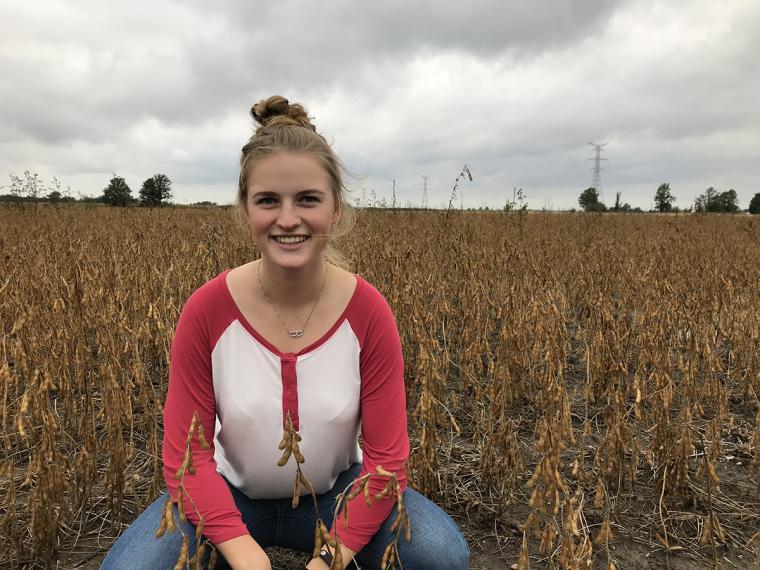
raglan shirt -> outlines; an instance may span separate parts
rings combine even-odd
[[[168,392],[164,412],[163,463],[168,490],[176,503],[180,480],[174,478],[184,459],[188,430],[196,410],[211,449],[203,450],[195,436],[190,443],[195,474],[185,473],[183,501],[188,519],[197,526],[200,512],[204,522],[203,534],[215,544],[249,533],[224,478],[251,499],[292,497],[296,468],[294,456],[283,468],[276,465],[283,452],[277,448],[283,434],[285,415],[288,411],[302,439],[299,445],[306,460],[301,467],[318,495],[332,489],[339,474],[354,463],[362,462],[361,476],[377,472],[378,465],[397,474],[402,491],[406,488],[406,462],[409,452],[402,353],[398,332],[390,307],[378,291],[358,275],[355,291],[342,315],[321,339],[297,353],[282,353],[254,330],[239,310],[226,285],[226,270],[193,293],[182,310],[172,343]],[[342,543],[358,552],[371,540],[396,503],[389,497],[367,506],[361,493],[349,503],[349,526],[344,528],[342,512],[334,523]],[[385,477],[370,477],[370,491],[373,495],[385,488]]]

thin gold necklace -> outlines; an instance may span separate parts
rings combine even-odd
[[[263,263],[261,260],[257,267],[257,275],[259,284],[267,302],[272,306],[278,319],[286,330],[289,337],[292,338],[299,338],[303,336],[304,331],[308,324],[314,312],[326,283],[327,275],[327,265],[325,262],[325,273],[321,288],[307,317],[301,329],[292,330],[287,326],[282,317],[277,306],[268,294],[262,282],[260,270]]]

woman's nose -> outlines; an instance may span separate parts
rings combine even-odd
[[[289,229],[297,227],[301,222],[300,216],[298,216],[294,209],[293,205],[285,203],[280,210],[277,222],[279,226],[285,229]]]

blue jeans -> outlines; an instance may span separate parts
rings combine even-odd
[[[408,544],[402,534],[398,543],[399,555],[405,570],[427,569],[460,570],[469,568],[469,548],[456,524],[443,510],[419,493],[408,487],[404,495],[404,502],[411,521],[411,540]],[[302,497],[298,507],[293,510],[290,499],[251,499],[229,484],[235,502],[251,535],[262,548],[276,546],[307,553],[312,553],[316,518],[312,501],[308,496]],[[166,533],[156,540],[155,533],[161,521],[163,506],[169,495],[164,495],[149,506],[115,543],[102,563],[101,570],[168,570],[173,568],[177,560],[182,540],[182,533]],[[371,540],[356,556],[356,560],[363,569],[380,569],[383,551],[392,538],[390,529],[395,513],[395,508]],[[332,490],[317,496],[319,511],[328,527],[332,525],[333,511],[337,495],[360,473],[361,465],[355,464],[339,476]],[[189,556],[193,556],[195,548],[195,528],[189,521],[181,523],[175,503],[174,508],[175,519],[184,532],[191,538]],[[220,555],[216,568],[228,568]]]

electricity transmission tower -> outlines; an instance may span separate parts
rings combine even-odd
[[[422,197],[421,208],[426,209],[428,208],[428,182],[429,176],[420,175],[423,179],[423,190]]]
[[[595,156],[586,160],[594,160],[594,166],[592,169],[593,174],[591,187],[595,188],[601,200],[601,170],[603,170],[600,165],[600,161],[607,161],[608,159],[600,157],[603,147],[610,143],[597,144],[592,142],[588,142],[594,148]]]

